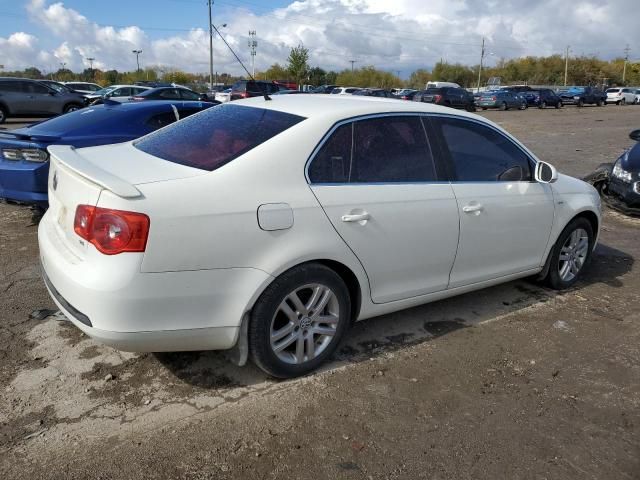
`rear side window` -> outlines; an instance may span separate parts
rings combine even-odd
[[[315,156],[309,168],[309,180],[313,183],[386,183],[435,181],[436,175],[433,160],[421,119],[416,116],[389,116],[356,121],[343,125],[334,131]]]
[[[455,180],[466,182],[512,181],[532,181],[531,166],[525,153],[507,137],[490,128],[471,121],[451,118],[433,118],[434,124],[440,128],[449,152]]]
[[[205,110],[202,114],[193,116],[166,128],[146,136],[135,142],[135,148],[168,161],[204,170],[212,171],[231,161],[302,121],[304,117],[277,111],[229,104],[225,104]]]
[[[1,82],[0,83],[0,91],[7,92],[22,92],[21,83],[20,81],[3,81]]]

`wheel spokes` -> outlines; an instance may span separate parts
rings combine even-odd
[[[321,284],[308,284],[300,287],[288,294],[281,302],[272,319],[269,336],[270,345],[273,352],[281,361],[292,364],[300,364],[314,359],[324,351],[336,335],[340,319],[340,309],[338,300],[331,288]]]

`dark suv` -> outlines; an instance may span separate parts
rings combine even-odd
[[[588,86],[586,87],[571,87],[567,89],[564,89],[558,92],[563,104],[573,104],[582,107],[587,104],[602,106],[606,105],[606,94],[598,88]]]
[[[527,91],[522,93],[525,97],[529,106],[536,106],[539,108],[554,107],[557,109],[563,106],[562,100],[560,98],[552,89],[543,89]]]
[[[276,84],[274,82],[266,81],[240,80],[232,86],[230,99],[231,101],[246,98],[261,96],[265,94],[272,94],[282,89]]]
[[[450,87],[442,87],[438,88],[432,88],[416,93],[413,97],[413,101],[428,103],[434,103],[440,105],[456,108],[461,108],[470,111],[475,111],[475,106],[473,94],[462,88]]]
[[[28,116],[55,115],[69,112],[83,107],[82,98],[76,94],[72,94],[65,92],[59,92],[36,80],[7,77],[1,77],[0,82],[0,123],[4,122],[10,116]]]

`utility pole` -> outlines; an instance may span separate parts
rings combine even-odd
[[[139,56],[142,52],[142,50],[132,50],[132,54],[133,52],[136,56],[137,68],[137,73],[141,72],[140,71]]]
[[[565,65],[564,82],[564,86],[567,86],[568,76],[568,64],[570,47],[571,46],[567,45],[565,53]]]
[[[626,71],[629,58],[630,48],[628,44],[627,43],[625,50],[624,49],[625,54],[625,58],[624,63],[622,80],[623,86],[625,83],[626,75]]]
[[[481,80],[482,71],[483,65],[483,61],[485,54],[485,41],[484,37],[482,38],[481,55],[479,69],[478,75],[477,90],[478,94],[480,92]]]
[[[349,61],[351,64],[351,70],[353,73],[354,69],[354,64],[358,61],[356,60],[349,60]]]
[[[208,5],[209,27],[209,80],[210,88],[213,88],[213,33],[212,12],[212,8],[213,0],[208,0]]]
[[[91,77],[92,81],[94,78],[93,65],[93,61],[96,59],[93,57],[87,57],[86,60],[90,62],[90,67]]]
[[[252,63],[252,75],[255,79],[255,61],[256,51],[258,44],[256,37],[256,31],[252,29],[249,33],[248,47],[250,48],[251,59]]]

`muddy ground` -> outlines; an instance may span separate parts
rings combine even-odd
[[[640,280],[635,263],[640,254],[640,221],[607,211],[597,252],[584,278],[572,290],[559,294],[527,281],[518,281],[356,324],[335,360],[321,372],[295,381],[273,381],[252,366],[241,368],[230,365],[220,352],[139,355],[119,352],[93,342],[59,316],[29,318],[36,309],[54,309],[38,276],[36,232],[27,209],[0,204],[0,479],[160,479],[331,478],[360,479],[640,479]],[[611,161],[630,143],[627,132],[640,126],[640,106],[484,113],[501,124],[562,172],[581,177],[602,162]]]

